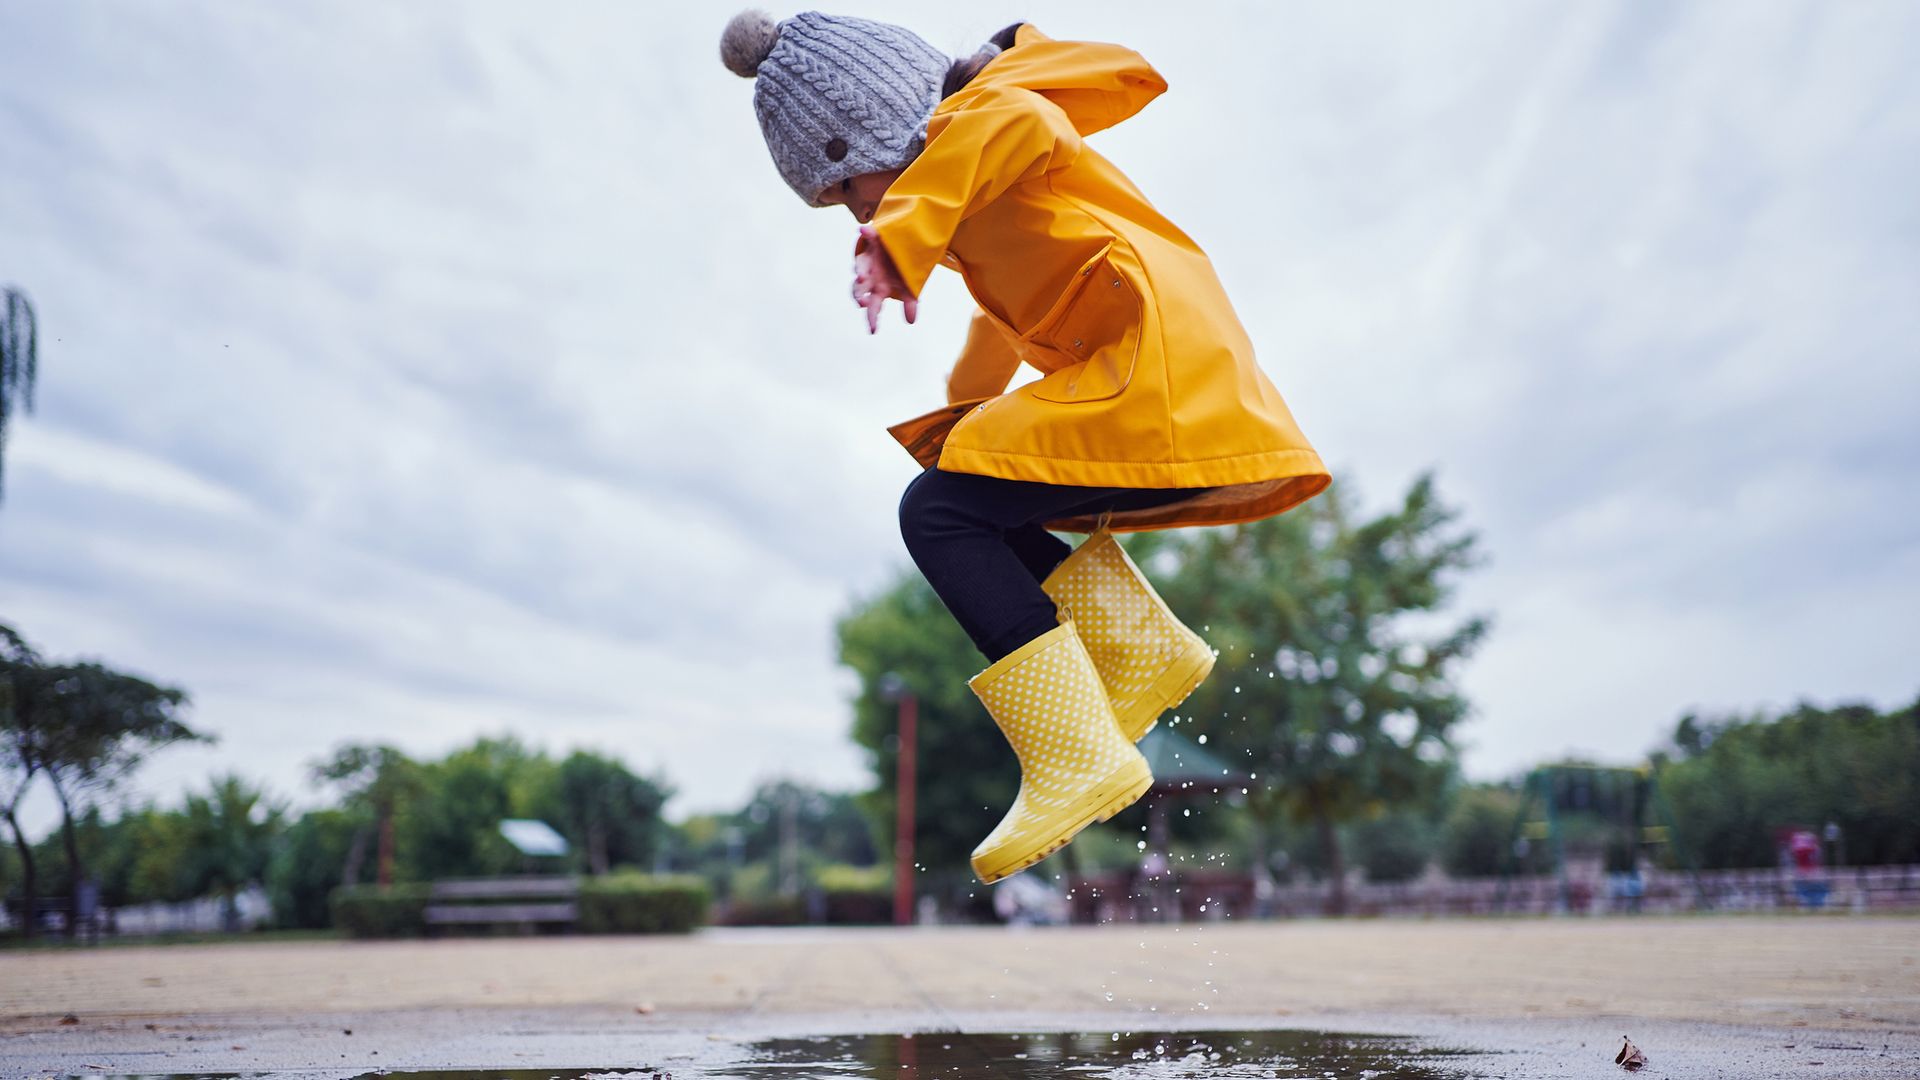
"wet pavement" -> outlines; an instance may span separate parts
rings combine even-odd
[[[1360,1078],[1364,1080],[1435,1080],[1472,1074],[1438,1065],[1475,1056],[1465,1052],[1425,1047],[1406,1037],[1295,1031],[1193,1031],[1164,1033],[939,1033],[801,1037],[712,1046],[702,1061],[683,1054],[664,1064],[590,1069],[498,1069],[374,1071],[351,1080],[683,1080],[795,1080],[818,1077],[886,1077],[904,1080],[1039,1080],[1058,1077],[1123,1080],[1181,1080],[1185,1078]],[[286,1073],[73,1074],[121,1080],[243,1080],[314,1075]]]
[[[250,1075],[326,1080],[398,1072],[583,1078],[591,1075],[701,1077],[1217,1076],[1619,1078],[1613,1056],[1627,1034],[1653,1061],[1642,1077],[1920,1078],[1920,919],[1713,917],[1707,919],[1372,921],[1077,928],[1020,933],[980,928],[704,932],[684,938],[554,938],[372,942],[271,942],[10,952],[0,956],[0,1080],[85,1075]]]
[[[1642,1075],[1665,1079],[1812,1077],[1849,1080],[1920,1077],[1920,1034],[1892,1031],[1869,1034],[1788,1026],[1757,1027],[1620,1017],[1484,1019],[1402,1014],[1212,1015],[1202,1018],[999,1012],[933,1014],[911,1010],[760,1017],[739,1014],[641,1015],[627,1009],[454,1009],[290,1016],[240,1014],[182,1019],[123,1018],[0,1032],[0,1077],[42,1079],[73,1076],[265,1077],[334,1080],[380,1076],[432,1080],[496,1077],[520,1080],[679,1080],[895,1077],[930,1080],[1073,1078],[1314,1077],[1324,1080],[1422,1080],[1446,1077],[1573,1080],[1622,1077],[1613,1059],[1626,1032],[1652,1061]]]

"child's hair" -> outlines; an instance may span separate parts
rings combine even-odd
[[[943,82],[941,96],[948,97],[962,89],[999,53],[1013,47],[1016,32],[1024,23],[1016,23],[1008,26],[991,37],[988,44],[971,56],[958,59],[949,67]]]

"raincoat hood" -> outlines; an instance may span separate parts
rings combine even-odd
[[[1000,88],[1019,88],[1037,93],[1061,108],[1081,137],[1101,131],[1133,116],[1167,89],[1167,83],[1138,52],[1117,45],[1053,40],[1028,23],[1016,30],[1015,47],[994,58],[969,84],[941,102],[938,113],[962,109],[978,97]]]

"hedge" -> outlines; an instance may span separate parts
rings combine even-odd
[[[431,886],[422,883],[389,886],[353,885],[336,888],[329,897],[333,926],[359,938],[421,936],[425,930],[425,912]]]
[[[806,924],[808,920],[805,899],[798,897],[738,897],[729,900],[722,910],[723,922],[730,926],[793,926]]]
[[[605,877],[580,879],[578,899],[578,930],[586,933],[686,933],[706,923],[711,900],[707,885],[698,877],[645,875],[637,873],[618,873]],[[366,938],[421,936],[426,931],[425,914],[432,886],[424,882],[387,887],[360,885],[337,887],[329,897],[333,925],[353,937]]]
[[[579,897],[579,930],[588,933],[687,933],[706,923],[712,895],[702,878],[689,876],[618,873],[603,877],[582,879]]]
[[[865,867],[829,865],[820,868],[815,875],[816,886],[824,898],[819,912],[827,924],[844,925],[890,924],[893,920],[892,868],[884,865]]]

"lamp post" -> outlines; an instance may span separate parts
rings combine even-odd
[[[894,849],[894,924],[907,926],[913,922],[914,887],[914,824],[915,816],[917,736],[917,698],[901,676],[889,672],[879,680],[879,690],[883,700],[894,702],[897,708],[896,793],[896,831]]]

